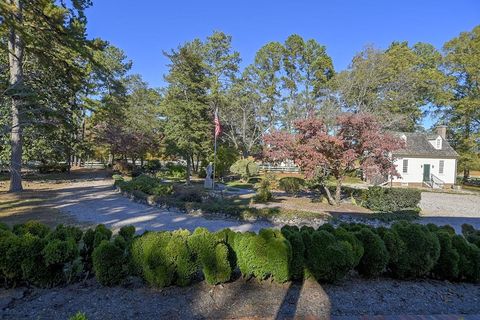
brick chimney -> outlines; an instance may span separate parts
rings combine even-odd
[[[438,125],[440,126],[437,126],[436,130],[438,135],[442,137],[445,141],[446,139],[447,126],[443,125]]]

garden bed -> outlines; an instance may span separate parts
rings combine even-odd
[[[122,319],[153,319],[172,318],[176,319],[233,318],[302,318],[329,319],[336,316],[453,314],[472,315],[480,315],[480,285],[464,283],[454,283],[433,280],[399,281],[386,278],[367,280],[352,274],[341,282],[333,285],[328,284],[320,285],[312,281],[278,284],[267,281],[262,282],[238,280],[218,286],[212,286],[202,282],[186,288],[172,287],[159,290],[145,288],[138,280],[132,279],[127,285],[114,287],[103,287],[93,279],[59,288],[49,289],[28,288],[2,289],[0,295],[0,308],[3,319],[66,319],[79,311],[85,314],[89,320]]]

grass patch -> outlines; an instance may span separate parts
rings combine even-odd
[[[254,188],[254,184],[246,182],[238,181],[230,181],[226,183],[227,187],[237,188],[242,189],[252,189]]]

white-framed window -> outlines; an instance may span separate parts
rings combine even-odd
[[[402,171],[403,173],[407,173],[408,171],[408,159],[403,159],[403,164]]]
[[[436,149],[441,149],[442,145],[441,146],[442,141],[441,138],[437,138],[436,143]]]
[[[444,169],[445,161],[443,160],[439,160],[439,174],[443,174],[444,173]]]

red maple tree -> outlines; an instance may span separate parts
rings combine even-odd
[[[363,169],[364,175],[369,176],[380,174],[386,176],[398,176],[391,152],[403,147],[403,140],[383,131],[373,115],[345,113],[337,117],[335,125],[329,129],[321,118],[311,116],[310,118],[294,121],[295,134],[282,131],[274,132],[264,137],[265,146],[264,155],[270,161],[293,160],[301,169],[307,179],[317,179],[321,181],[329,200],[331,204],[339,204],[342,184],[347,174],[353,170],[359,168]],[[336,179],[335,197],[333,198],[324,182],[330,175]]]

